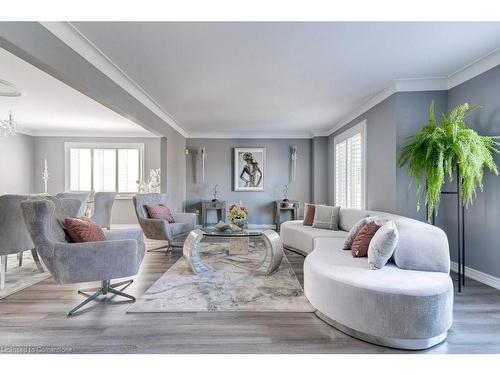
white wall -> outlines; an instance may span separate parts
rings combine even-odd
[[[10,193],[21,194],[33,193],[34,187],[34,172],[33,168],[34,150],[34,138],[30,136],[21,134],[8,137],[0,137],[0,194]]]

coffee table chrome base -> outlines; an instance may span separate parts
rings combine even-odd
[[[199,229],[195,229],[189,233],[184,243],[183,248],[183,255],[190,266],[194,273],[198,274],[204,272],[213,271],[212,267],[208,266],[201,262],[198,251],[199,249],[199,245],[204,236],[204,232]]]
[[[278,269],[283,259],[284,253],[282,241],[277,233],[272,230],[265,230],[261,235],[266,245],[266,251],[264,259],[256,270],[256,274],[269,275]],[[195,274],[201,273],[214,270],[213,268],[203,263],[199,256],[199,245],[205,234],[206,233],[199,229],[195,229],[189,233],[184,243],[183,250],[183,254],[187,262]]]
[[[279,235],[275,231],[267,229],[262,233],[262,237],[266,245],[266,253],[265,257],[263,261],[257,270],[258,273],[266,275],[270,275],[278,269],[282,262],[284,253],[283,246],[282,242]]]

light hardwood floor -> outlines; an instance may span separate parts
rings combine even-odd
[[[233,312],[130,314],[125,313],[129,303],[119,303],[116,297],[113,302],[94,304],[83,314],[70,318],[65,313],[83,299],[76,293],[77,289],[95,286],[96,284],[58,285],[49,279],[0,301],[0,352],[87,353],[400,353],[404,352],[366,343],[348,336],[326,324],[311,313],[237,313]],[[467,286],[461,294],[455,294],[454,323],[446,342],[428,350],[411,353],[500,353],[500,291],[468,279]],[[175,249],[174,254],[168,257],[162,252],[147,253],[139,274],[127,292],[140,297],[181,255],[181,249]],[[304,257],[287,250],[287,256],[302,284],[302,268]]]

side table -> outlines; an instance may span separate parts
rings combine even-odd
[[[201,219],[201,223],[202,227],[207,227],[207,221],[208,211],[213,210],[217,211],[217,220],[220,221],[220,220],[225,221],[226,217],[226,201],[216,201],[214,202],[210,200],[205,200],[207,201],[202,201]]]
[[[292,200],[285,201],[281,200],[274,201],[275,207],[275,220],[276,230],[278,231],[280,230],[281,222],[280,215],[282,211],[290,211],[293,220],[297,220],[299,217],[299,212],[300,202]]]

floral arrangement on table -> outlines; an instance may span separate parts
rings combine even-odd
[[[231,221],[236,225],[243,228],[247,226],[248,224],[247,220],[248,216],[248,210],[240,201],[240,204],[234,204],[230,205],[229,210],[229,214],[228,216]]]

